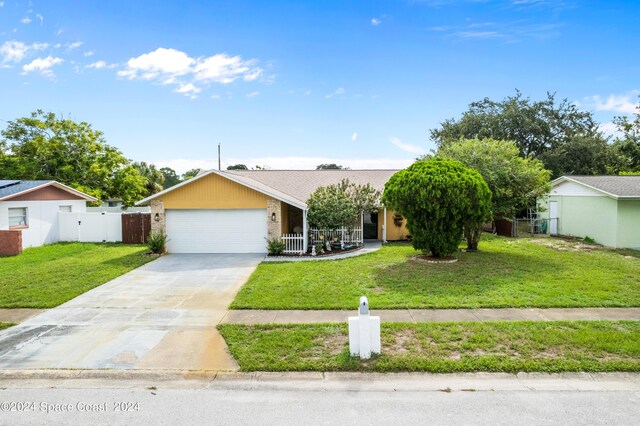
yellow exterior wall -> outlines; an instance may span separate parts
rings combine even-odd
[[[281,202],[281,233],[284,234],[288,234],[289,232],[289,206],[287,203]]]
[[[193,182],[176,189],[157,198],[163,202],[165,209],[218,209],[267,208],[267,204],[268,196],[259,192],[212,173]]]
[[[393,219],[395,212],[391,210],[387,210],[387,217],[386,221],[387,227],[386,237],[387,241],[391,241],[404,240],[410,233],[406,226],[406,219],[404,219],[402,225],[399,227],[394,224]],[[378,216],[378,239],[382,241],[382,227],[384,223],[384,210],[380,208]]]

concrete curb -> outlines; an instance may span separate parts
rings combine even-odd
[[[0,370],[0,389],[60,388],[141,389],[194,389],[277,390],[284,391],[307,390],[396,391],[437,391],[444,392],[479,391],[640,391],[640,373],[472,373],[450,374],[416,373],[292,372],[253,372],[249,373],[222,371],[161,370]]]

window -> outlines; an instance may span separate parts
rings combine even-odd
[[[70,205],[60,205],[59,207],[59,211],[62,212],[72,212],[72,206]]]
[[[27,214],[27,207],[22,207],[20,208],[8,208],[9,226],[10,228],[15,227],[28,227]]]
[[[118,207],[119,203],[118,201],[108,201],[108,207]]]

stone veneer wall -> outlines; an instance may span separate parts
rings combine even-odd
[[[278,200],[271,199],[267,201],[267,214],[268,236],[269,239],[281,237],[281,226],[282,216],[281,207],[282,203]],[[274,212],[276,220],[271,219]]]
[[[165,213],[163,202],[159,200],[154,200],[150,202],[151,220],[151,233],[159,233],[166,234]],[[156,222],[156,214],[158,214],[158,219]]]

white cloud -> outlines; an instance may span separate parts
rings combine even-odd
[[[344,88],[340,87],[333,92],[329,94],[328,94],[324,97],[328,99],[338,95],[342,95],[346,93],[346,91]]]
[[[107,64],[104,60],[100,60],[93,63],[86,65],[85,68],[102,69],[106,68],[110,69],[114,68],[118,65],[116,64]]]
[[[372,18],[370,22],[372,26],[377,26],[381,24],[381,19],[376,18]]]
[[[211,99],[216,100],[220,99],[221,97],[220,95],[216,94],[212,95],[211,94]]]
[[[181,84],[178,88],[174,89],[174,92],[184,94],[187,96],[192,97],[192,98],[197,94],[201,92],[201,89],[197,87],[193,84],[192,83],[188,83],[186,84]]]
[[[40,25],[42,26],[43,24],[44,18],[42,14],[38,13],[35,15],[38,20],[40,21]]]
[[[599,125],[598,129],[601,132],[607,137],[611,137],[622,136],[615,123],[611,122],[607,122]]]
[[[0,1],[0,7],[1,9],[4,5],[4,1]]]
[[[351,139],[352,141],[356,141],[358,137],[358,133],[357,132],[353,132]]]
[[[64,60],[61,58],[49,56],[45,58],[38,58],[29,63],[23,66],[23,75],[32,72],[40,72],[41,75],[49,77],[53,77],[54,75],[51,69],[54,66],[63,62]]]
[[[640,90],[632,90],[623,94],[611,94],[605,98],[597,95],[584,98],[584,104],[598,111],[611,111],[620,113],[631,114],[635,113],[637,111],[636,107],[640,101],[638,97],[640,94]]]
[[[34,51],[43,50],[47,48],[49,44],[43,43],[33,43],[29,45],[19,41],[5,41],[0,47],[0,55],[2,58],[2,63],[13,62],[19,62],[26,56],[29,51]]]
[[[20,22],[26,25],[30,24],[33,21],[27,16],[26,16],[20,20]]]
[[[252,98],[257,96],[261,94],[260,93],[259,91],[252,91],[254,92],[247,93],[245,96],[249,98]]]
[[[89,50],[91,51],[87,51],[83,53],[83,56],[86,57],[90,57],[94,55],[95,53],[95,51],[93,50]]]
[[[390,138],[390,142],[401,150],[408,153],[414,154],[421,155],[425,153],[424,149],[418,146],[404,143],[401,142],[399,138],[395,137]]]
[[[130,79],[139,79],[159,82],[164,85],[177,85],[181,88],[189,84],[195,87],[195,83],[208,84],[212,83],[229,84],[239,79],[246,81],[255,81],[263,75],[263,70],[257,66],[257,61],[253,59],[245,60],[239,56],[230,56],[225,53],[218,54],[207,57],[190,57],[187,53],[171,48],[159,48],[154,51],[129,59],[125,65],[125,69],[118,71],[118,76]]]
[[[83,45],[83,42],[78,42],[80,41],[76,42],[75,42],[67,44],[66,47],[69,50],[73,50],[77,48],[78,48]]]
[[[228,158],[222,157],[224,169],[226,165],[237,164],[244,164],[251,168],[257,165],[265,165],[274,170],[283,170],[290,169],[292,164],[296,164],[296,169],[307,170],[315,170],[316,166],[320,164],[333,163],[342,165],[355,170],[368,169],[402,169],[407,167],[416,161],[412,158],[398,159],[376,158],[365,159],[361,158],[312,157],[238,157]],[[217,169],[217,159],[213,158],[203,159],[195,159],[181,158],[183,159],[159,160],[152,161],[157,167],[171,167],[179,173],[183,173],[190,169],[197,168],[206,170]]]
[[[198,59],[194,69],[194,77],[197,81],[210,82],[225,84],[231,83],[237,79],[241,78],[246,81],[255,81],[263,72],[261,68],[255,66],[256,60],[244,60],[239,56],[232,57],[223,53],[202,59]]]

